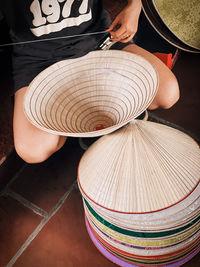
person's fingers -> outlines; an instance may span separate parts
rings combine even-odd
[[[125,43],[125,42],[129,42],[133,37],[135,33],[131,34],[127,33],[128,32],[123,32],[123,34],[122,34],[116,38],[115,39],[112,35],[111,40],[114,41],[119,41]]]
[[[122,43],[126,43],[132,40],[132,37],[128,37],[119,41]]]
[[[129,24],[120,17],[118,17],[120,16],[116,17],[110,26],[107,30],[107,32],[109,32],[111,36],[111,40],[117,42],[119,41],[125,43],[125,42],[129,42],[133,37],[135,33],[135,27],[130,26]]]
[[[128,36],[130,34],[127,31],[126,27],[122,25],[121,26],[120,20],[121,22],[120,17],[116,17],[110,26],[107,30],[107,32],[109,32],[111,36],[111,39],[114,41],[119,41],[124,38]]]
[[[120,26],[120,28],[115,31],[111,31],[110,33],[111,35],[111,39],[114,41],[118,41],[128,38],[131,34],[132,36],[132,31],[126,30],[128,29],[124,26]]]
[[[106,31],[111,32],[112,31],[117,27],[118,23],[118,18],[116,17],[113,21],[112,23]]]
[[[131,29],[126,29],[128,28],[124,26],[120,26],[120,28],[115,31],[112,31],[110,32],[111,36],[111,40],[114,41],[130,40],[132,39],[135,33],[136,32],[132,30],[134,29],[129,30]]]
[[[120,42],[125,43],[129,42],[130,41],[131,41],[134,36],[134,34],[132,34],[126,37],[121,40],[120,41]]]
[[[127,38],[128,34],[124,31],[118,31],[117,35],[115,32],[111,32],[110,35],[111,33],[111,40],[114,41],[119,41],[125,38]]]

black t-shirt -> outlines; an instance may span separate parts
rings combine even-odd
[[[102,0],[0,0],[0,9],[3,13],[10,29],[10,35],[13,42],[29,41],[38,39],[51,38],[62,36],[68,36],[93,32],[97,32],[105,30],[109,26],[110,22],[109,16],[103,8]],[[34,43],[30,44],[14,46],[14,53],[18,55],[24,55],[46,59],[54,57],[76,57],[84,54],[93,49],[98,42],[103,39],[102,33],[98,35],[86,36]]]

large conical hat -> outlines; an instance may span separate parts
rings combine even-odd
[[[103,220],[108,221],[113,224],[119,227],[129,229],[136,229],[142,231],[158,231],[172,229],[186,225],[191,221],[195,220],[200,214],[200,183],[185,199],[184,199],[176,204],[165,209],[159,211],[146,213],[142,213],[126,214],[108,210],[98,205],[92,201],[84,199],[83,201],[85,205],[90,207],[95,213],[102,217]]]
[[[113,50],[111,51],[94,51],[80,58],[65,60],[59,62],[51,66],[38,75],[30,85],[27,91],[24,102],[24,110],[29,120],[37,127],[45,131],[56,134],[70,136],[79,136],[86,137],[103,135],[113,131],[126,124],[134,118],[141,114],[150,104],[153,100],[157,91],[158,83],[157,73],[150,63],[142,57],[129,52]]]
[[[145,14],[146,17],[154,29],[167,41],[171,44],[180,49],[188,52],[199,53],[200,53],[200,47],[199,49],[195,48],[184,42],[180,39],[178,37],[174,32],[169,29],[160,16],[157,9],[155,7],[153,0],[142,0],[143,10]]]
[[[95,232],[101,237],[108,246],[118,249],[123,253],[128,253],[131,257],[131,254],[135,255],[139,255],[145,258],[151,255],[154,259],[155,263],[159,256],[163,256],[170,253],[174,253],[178,255],[179,251],[195,243],[197,243],[200,236],[200,230],[199,232],[200,223],[194,224],[191,222],[192,227],[189,229],[187,225],[184,231],[180,228],[175,230],[171,229],[167,231],[145,231],[139,230],[137,231],[133,229],[129,230],[119,228],[114,225],[105,222],[101,222],[85,210],[87,218]],[[141,250],[141,247],[146,248]]]
[[[199,0],[178,0],[180,1],[174,0],[153,0],[154,5],[161,18],[170,30],[181,40],[185,43],[197,49],[200,49],[200,4]]]
[[[200,179],[200,152],[198,144],[189,136],[182,132],[167,126],[147,121],[138,121],[134,124],[130,124],[119,130],[101,138],[90,147],[85,153],[81,159],[78,173],[78,178],[79,186],[83,196],[98,205],[111,210],[124,213],[143,213],[161,210],[173,205],[182,200],[192,192],[198,184]]]
[[[163,263],[160,259],[160,263],[159,261],[160,257],[153,257],[149,256],[148,259],[138,258],[134,258],[135,254],[129,259],[128,259],[126,254],[121,254],[120,256],[118,248],[114,253],[111,249],[111,247],[108,247],[107,244],[105,245],[96,233],[89,223],[89,222],[86,216],[86,226],[90,237],[92,241],[99,251],[107,258],[118,265],[123,267],[152,266],[159,266],[157,267],[165,266],[169,266],[173,267],[182,265],[196,255],[200,250],[200,246],[197,246],[188,251],[184,249],[184,253],[178,255],[178,253],[173,257],[168,258],[168,261]],[[157,260],[157,262],[156,263],[152,260]],[[171,256],[169,253],[167,257]],[[158,248],[154,248],[155,251]]]

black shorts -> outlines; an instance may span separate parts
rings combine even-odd
[[[25,52],[25,54],[19,53],[14,53],[12,58],[13,72],[13,78],[14,84],[13,91],[10,93],[13,94],[18,90],[29,85],[32,80],[42,71],[53,64],[59,61],[66,59],[79,57],[83,56],[89,52],[95,50],[99,50],[101,45],[109,35],[109,34],[106,33],[98,42],[93,41],[94,45],[93,44],[93,49],[89,50],[84,50],[84,46],[81,51],[81,49],[77,49],[77,53],[73,52],[71,56],[68,54],[67,56],[63,55],[53,55],[52,57],[48,58],[39,57],[31,56],[29,51],[28,56]],[[130,42],[125,44],[120,43],[116,43],[113,47],[112,49],[116,49],[120,50],[124,47],[131,43]],[[74,47],[73,51],[76,51],[76,47]]]

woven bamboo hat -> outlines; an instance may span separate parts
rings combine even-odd
[[[186,230],[183,232],[181,227],[177,229],[171,229],[167,231],[150,231],[148,230],[144,232],[140,230],[136,231],[133,229],[127,230],[122,228],[120,229],[115,226],[111,224],[109,225],[98,217],[98,215],[96,219],[89,211],[85,210],[86,215],[95,232],[110,246],[121,250],[122,253],[128,253],[131,257],[131,254],[139,255],[143,257],[154,256],[155,258],[160,256],[164,254],[175,253],[180,250],[195,242],[198,244],[198,239],[200,236],[199,230],[200,225],[199,221],[195,226],[195,222],[191,227],[192,222],[185,226]],[[138,246],[144,248],[138,250]],[[158,258],[154,259],[155,263]]]
[[[198,0],[186,1],[188,0],[177,1],[147,0],[142,0],[143,10],[148,20],[155,30],[167,41],[178,48],[187,52],[200,53],[200,36],[199,32],[200,24],[200,9],[199,5]],[[191,28],[194,28],[192,33]]]
[[[108,257],[112,261],[116,262],[119,266],[127,267],[138,266],[180,266],[186,261],[193,257],[200,249],[198,239],[189,245],[183,244],[182,249],[180,244],[166,248],[168,246],[160,247],[153,247],[150,249],[146,247],[138,248],[137,249],[133,248],[129,248],[130,251],[128,253],[128,246],[124,246],[124,249],[120,248],[124,245],[124,242],[115,242],[114,239],[107,235],[102,236],[102,234],[86,216],[86,226],[89,231],[88,232],[91,238],[94,243],[103,255],[107,257],[107,254],[103,251],[109,251],[110,255],[116,257],[116,261],[112,258]],[[179,247],[177,251],[175,247]],[[97,245],[100,244],[101,248]],[[168,250],[168,252],[163,252]],[[147,255],[140,255],[145,254]]]
[[[117,256],[118,260],[122,261],[122,266],[129,266],[126,261],[130,262],[130,267],[134,261],[141,264],[147,264],[151,266],[162,266],[166,261],[169,265],[176,262],[176,266],[179,266],[180,259],[188,259],[188,255],[198,252],[200,250],[199,242],[200,233],[199,229],[200,225],[199,207],[200,201],[199,188],[200,184],[184,199],[178,203],[166,209],[154,212],[139,214],[128,214],[111,211],[97,205],[91,201],[90,204],[84,199],[83,201],[86,219],[86,225],[89,231],[90,238],[91,231],[106,250],[109,250],[112,254]],[[125,220],[128,222],[122,226],[118,224]],[[135,224],[138,220],[140,217],[140,221],[137,228],[135,228]],[[105,219],[105,213],[110,215]],[[172,225],[172,220],[177,222]]]
[[[126,214],[113,211],[104,208],[98,205],[92,201],[88,199],[84,199],[83,202],[90,206],[94,211],[96,213],[104,219],[102,220],[108,221],[114,225],[126,229],[132,229],[142,231],[161,231],[166,230],[173,229],[187,225],[191,221],[195,220],[199,216],[200,212],[200,182],[197,187],[184,199],[176,204],[165,209],[160,210],[155,212],[143,213]]]
[[[200,152],[199,147],[195,141],[189,136],[177,130],[167,126],[147,121],[142,121],[138,120],[135,124],[130,124],[115,132],[101,138],[86,151],[80,162],[78,174],[78,179],[79,187],[84,198],[89,200],[106,209],[124,213],[143,213],[156,211],[164,209],[177,203],[182,200],[192,192],[200,181]]]
[[[120,252],[118,248],[113,251],[111,245],[109,248],[107,243],[106,242],[102,242],[102,240],[97,233],[96,233],[86,217],[86,225],[88,232],[89,235],[92,241],[98,250],[108,259],[112,262],[117,264],[119,266],[126,267],[147,266],[164,266],[162,256],[151,256],[151,251],[149,250],[148,249],[150,255],[148,258],[144,258],[140,256],[138,258],[133,255],[127,258],[127,254],[119,253]],[[180,266],[187,262],[193,257],[200,251],[200,246],[196,246],[192,245],[192,250],[187,251],[186,249],[182,249],[183,253],[171,253],[171,255],[168,252],[167,264],[167,265],[165,260],[165,266],[175,266]],[[154,262],[155,259],[157,259],[157,262]],[[147,250],[146,248],[143,248],[143,250]],[[169,256],[171,256],[170,259],[169,261]],[[158,248],[154,248],[154,250],[156,249]]]
[[[86,137],[99,136],[109,133],[121,127],[142,113],[150,104],[154,98],[158,87],[158,80],[156,71],[148,61],[141,57],[128,52],[113,50],[111,51],[94,51],[80,58],[72,59],[61,61],[51,66],[39,74],[30,85],[27,91],[24,102],[24,107],[25,113],[32,124],[41,129],[50,133],[68,136]]]

